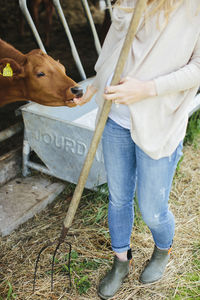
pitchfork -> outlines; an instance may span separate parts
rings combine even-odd
[[[53,277],[55,257],[58,250],[61,244],[63,243],[71,225],[78,207],[87,179],[90,170],[93,162],[96,151],[104,129],[112,103],[111,101],[104,101],[104,102],[98,122],[92,139],[90,147],[88,152],[76,187],[69,207],[65,218],[63,222],[63,225],[60,236],[56,241],[47,243],[40,251],[37,258],[35,267],[33,287],[33,291],[35,290],[35,286],[37,269],[41,253],[48,247],[53,245],[57,243],[55,250],[53,254],[52,264],[51,283],[51,290],[53,290]],[[147,0],[138,0],[132,17],[126,37],[118,60],[112,80],[111,85],[116,85],[120,80],[121,75],[123,71],[124,66],[129,53],[130,48],[136,33],[141,16],[145,8]],[[71,246],[68,242],[69,248],[70,246],[69,255],[68,266],[70,282],[71,287],[70,268],[70,262]]]

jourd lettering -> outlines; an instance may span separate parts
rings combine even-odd
[[[38,142],[43,143],[49,146],[55,147],[60,150],[65,151],[68,153],[71,153],[75,155],[84,156],[87,154],[87,145],[81,141],[70,138],[70,137],[58,135],[57,133],[53,132],[42,132],[38,130],[39,131],[32,132],[32,138],[36,139]],[[103,158],[102,153],[97,152],[95,157],[98,162],[103,162]]]

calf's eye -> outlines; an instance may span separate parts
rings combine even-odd
[[[39,72],[38,74],[37,72],[37,77],[40,77],[45,76],[45,73],[41,72]]]

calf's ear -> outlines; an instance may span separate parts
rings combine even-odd
[[[34,49],[32,50],[26,54],[26,56],[35,55],[39,55],[43,56],[46,54],[40,49]]]
[[[8,58],[2,58],[4,59],[0,59],[0,76],[8,77],[12,78],[23,77],[24,73],[24,69],[22,65],[21,67],[14,59]]]

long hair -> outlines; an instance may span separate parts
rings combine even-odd
[[[179,4],[185,0],[147,0],[146,15],[145,17],[147,18],[155,15],[159,15],[162,11],[163,12],[167,22],[169,16],[174,9],[176,9]],[[121,0],[117,0],[114,5],[118,6],[122,9],[128,12],[131,12],[131,8],[123,7],[121,5],[123,1]]]
[[[183,0],[148,0],[147,2],[147,6],[152,5],[152,8],[149,13],[149,16],[152,16],[158,13],[158,14],[162,11],[163,11],[165,16],[166,20],[168,20],[168,18],[172,11],[177,8],[177,6],[183,2]]]

